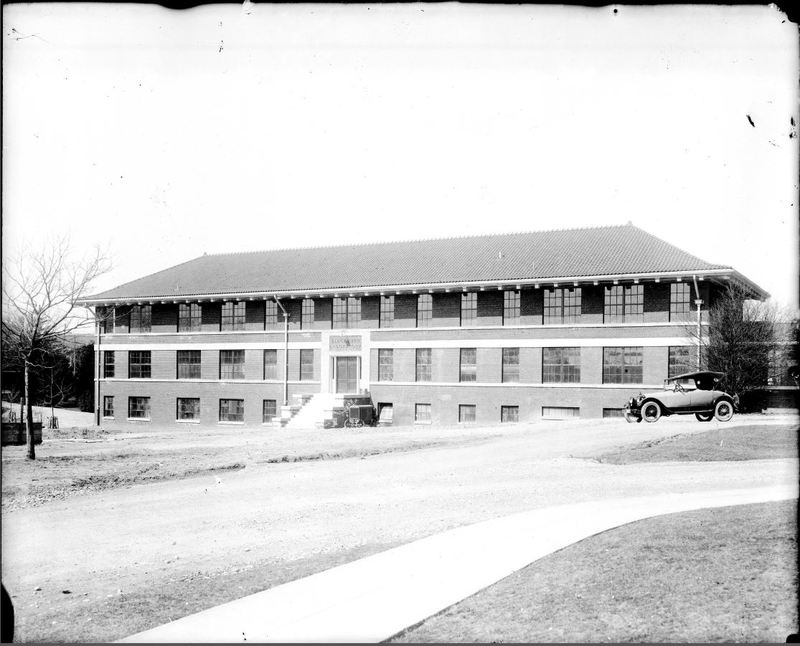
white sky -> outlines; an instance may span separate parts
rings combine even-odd
[[[543,6],[417,5],[299,5],[207,6],[179,13],[150,5],[4,5],[3,251],[15,253],[24,239],[38,241],[44,233],[69,233],[78,253],[101,244],[113,258],[114,270],[96,283],[96,292],[187,260],[203,253],[618,224],[628,221],[708,261],[730,264],[770,292],[782,304],[797,308],[798,182],[797,110],[798,50],[797,29],[774,7],[626,7],[593,9]]]

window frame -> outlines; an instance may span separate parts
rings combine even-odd
[[[273,299],[266,299],[265,302],[264,327],[265,330],[275,330],[281,328],[280,313],[278,303]]]
[[[191,379],[200,379],[202,376],[202,355],[200,350],[176,350],[176,379],[182,380]],[[184,360],[188,356],[192,358],[196,357],[197,361],[181,361],[183,355]],[[182,367],[188,374],[182,375]]]
[[[579,285],[571,287],[561,287],[545,288],[543,294],[543,325],[564,325],[580,323],[582,314],[582,289]]]
[[[542,347],[542,383],[581,383],[581,347],[566,346],[564,347]]]
[[[458,424],[473,424],[477,423],[477,404],[458,404]],[[471,419],[466,419],[467,415],[464,413],[470,413]]]
[[[605,285],[604,293],[603,323],[639,323],[644,322],[644,285],[640,283],[629,284]]]
[[[459,383],[473,383],[477,382],[477,348],[460,348],[459,359]]]
[[[245,329],[246,319],[246,301],[224,301],[221,306],[220,323],[220,331],[237,331]]]
[[[477,292],[462,292],[460,302],[460,319],[459,323],[460,327],[473,326],[477,323],[478,313],[477,299],[478,295]]]
[[[378,351],[378,381],[381,382],[393,381],[393,363],[394,365],[393,349],[379,348]]]
[[[152,332],[152,305],[148,304],[139,304],[131,306],[129,313],[129,334],[144,334]]]
[[[416,348],[415,353],[415,382],[432,382],[432,348]],[[421,361],[421,358],[424,358],[427,357],[427,361]],[[425,377],[427,373],[427,379]]]
[[[146,421],[151,421],[151,415],[150,396],[128,396],[128,415],[127,419],[137,421],[137,420]],[[141,411],[144,415],[138,416],[133,416],[134,409],[133,406],[134,400],[140,400],[143,405],[139,408],[136,409]]]
[[[244,400],[235,398],[219,398],[218,423],[229,424],[244,424]],[[223,402],[226,402],[228,407],[229,407],[231,403],[237,404],[237,409],[234,411],[226,410],[225,415],[228,416],[235,414],[240,414],[240,419],[223,419]]]
[[[639,385],[643,384],[644,367],[643,354],[643,346],[608,346],[603,348],[603,384],[634,384]],[[608,359],[611,351],[615,352],[621,359],[619,365],[609,363]],[[635,350],[638,355],[638,363],[627,363],[626,358],[633,355]],[[635,375],[638,373],[640,379],[626,378],[626,375]],[[619,374],[619,380],[613,377],[618,374]],[[634,369],[633,373],[630,369]]]
[[[269,424],[275,419],[280,417],[277,404],[277,400],[273,399],[262,399],[262,424]],[[275,411],[268,417],[267,413],[268,403],[271,403],[271,407]]]
[[[678,375],[695,371],[695,366],[692,361],[691,350],[694,349],[690,346],[668,346],[668,355],[667,378],[671,378]],[[684,363],[674,360],[678,358],[675,356],[679,350],[685,351],[686,359]]]
[[[670,321],[685,321],[691,314],[691,307],[692,303],[691,292],[691,287],[687,282],[670,282],[670,293],[669,316]],[[685,294],[685,300],[677,298]],[[680,295],[676,292],[682,292]]]
[[[245,350],[239,349],[234,350],[219,350],[219,381],[232,381],[245,379],[246,375],[245,370],[245,363],[246,359]]]
[[[114,419],[115,415],[114,408],[114,396],[105,395],[103,398],[103,419]]]
[[[304,298],[301,302],[301,329],[308,329],[312,328],[315,321],[315,303],[313,298]]]
[[[432,323],[433,303],[433,294],[418,294],[417,299],[416,326],[418,328],[424,328],[431,327]]]
[[[314,349],[300,349],[299,354],[299,360],[300,364],[299,373],[299,381],[314,381],[314,364],[315,360]],[[310,361],[303,361],[306,357],[310,357]]]
[[[152,356],[150,350],[142,350],[134,351],[128,351],[128,379],[147,379],[151,378],[152,372]],[[136,356],[136,361],[133,360]],[[137,372],[140,374],[133,374]]]
[[[177,333],[189,333],[202,331],[202,305],[199,303],[180,303],[178,306],[178,314]]]
[[[521,290],[503,290],[503,315],[502,326],[515,326],[521,324]]]
[[[520,383],[520,347],[513,348],[501,348],[501,383]],[[516,361],[509,360],[516,355]]]
[[[414,415],[414,424],[432,424],[432,407],[431,403],[423,403],[415,402]]]
[[[115,378],[115,351],[111,351],[103,350],[103,379]]]
[[[519,405],[501,405],[501,414],[500,423],[519,423]],[[507,419],[508,415],[506,414],[513,411],[515,413],[514,415],[515,419]]]
[[[395,295],[385,295],[380,297],[379,304],[379,328],[390,328],[394,326],[395,314]]]
[[[263,375],[262,377],[264,381],[277,380],[279,379],[278,372],[278,366],[277,349],[265,349],[263,352]],[[274,361],[267,361],[267,356],[274,357]],[[273,373],[270,377],[269,372]],[[270,367],[268,372],[268,366]]]
[[[200,397],[178,397],[176,400],[176,421],[181,422],[200,423],[201,415]],[[182,402],[193,402],[197,405],[192,407],[192,412],[197,414],[190,417],[186,416],[187,408],[182,408]]]

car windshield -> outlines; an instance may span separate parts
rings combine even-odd
[[[693,390],[699,387],[693,378],[683,378],[679,379],[668,379],[664,381],[664,390]]]

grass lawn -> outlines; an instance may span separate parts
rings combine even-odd
[[[681,461],[732,461],[762,459],[793,458],[798,456],[798,429],[796,423],[772,426],[741,426],[729,427],[721,426],[703,433],[683,434],[656,439],[602,454],[596,458],[601,462],[613,464],[628,464],[652,462]]]
[[[644,520],[591,537],[548,556],[396,636],[392,642],[718,642],[784,642],[789,634],[798,632],[796,516],[797,500],[687,512]]]

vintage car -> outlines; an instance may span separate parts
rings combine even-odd
[[[738,408],[739,396],[729,394],[719,387],[719,382],[725,377],[724,373],[702,371],[682,374],[665,380],[663,390],[638,395],[629,399],[624,408],[624,417],[629,422],[655,422],[662,416],[678,414],[694,414],[699,421],[707,422],[714,418],[722,422],[729,421]]]

